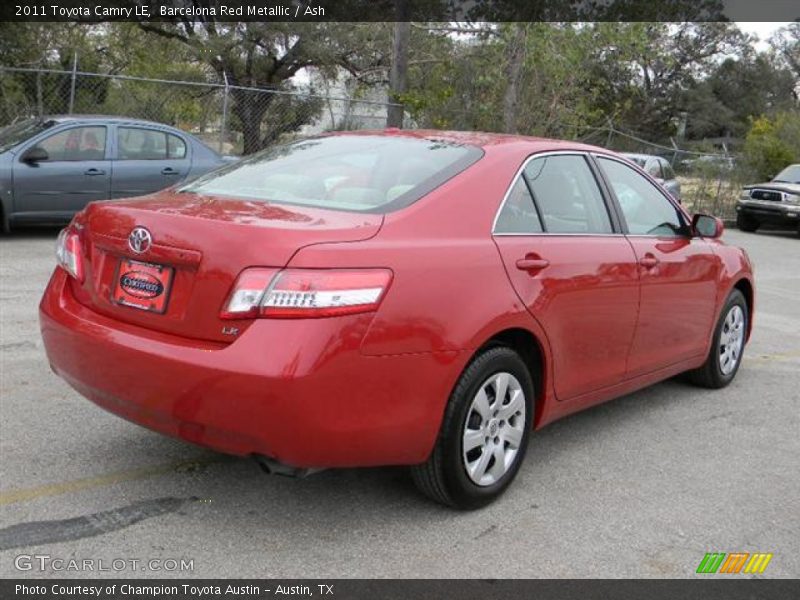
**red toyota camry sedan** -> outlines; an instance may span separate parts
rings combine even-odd
[[[80,393],[107,410],[156,431],[231,454],[255,457],[271,471],[297,474],[320,467],[409,465],[420,489],[435,500],[459,508],[478,508],[500,495],[516,476],[532,432],[563,416],[682,373],[706,388],[723,388],[735,378],[752,325],[754,294],[751,265],[745,252],[721,242],[722,222],[706,215],[689,216],[664,189],[632,163],[604,149],[568,142],[488,134],[392,130],[325,135],[274,147],[180,187],[143,198],[92,203],[59,236],[56,268],[40,305],[41,330],[51,367]]]

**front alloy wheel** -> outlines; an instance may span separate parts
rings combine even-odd
[[[729,295],[723,308],[713,336],[711,347],[705,363],[699,368],[689,372],[689,379],[700,386],[710,388],[721,388],[727,386],[734,378],[740,366],[743,354],[748,327],[749,313],[745,297],[739,289],[734,289]]]
[[[725,317],[719,341],[719,362],[720,370],[723,375],[730,375],[738,365],[743,349],[745,337],[745,323],[744,312],[739,305],[733,305],[730,309]]]

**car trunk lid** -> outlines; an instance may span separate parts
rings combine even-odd
[[[382,215],[328,210],[290,205],[281,205],[168,191],[155,196],[125,201],[92,203],[81,217],[86,277],[82,285],[72,285],[79,301],[110,317],[149,329],[195,339],[230,342],[249,325],[249,321],[220,320],[220,311],[239,273],[247,267],[283,268],[301,247],[330,242],[350,242],[368,239],[377,233],[383,221]],[[137,254],[131,247],[129,238],[134,228],[144,228],[151,236],[149,248]]]

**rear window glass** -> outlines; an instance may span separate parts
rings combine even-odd
[[[181,191],[207,195],[229,196],[248,200],[292,204],[366,212],[386,212],[407,206],[437,187],[479,159],[483,153],[479,148],[440,140],[371,135],[338,135],[308,139],[270,148],[234,164],[208,174],[181,189]]]

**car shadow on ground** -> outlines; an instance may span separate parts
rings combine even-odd
[[[194,502],[180,512],[208,521],[208,526],[217,521],[244,531],[252,527],[254,517],[282,523],[281,528],[309,528],[309,519],[330,518],[339,523],[375,519],[379,521],[404,521],[411,515],[425,519],[431,524],[463,515],[427,500],[416,491],[407,468],[399,467],[329,469],[298,479],[264,473],[254,460],[223,455],[185,444],[186,463],[165,476],[156,487]],[[534,433],[519,476],[509,491],[527,505],[544,492],[536,476],[544,461],[546,470],[558,469],[559,455],[598,437],[613,438],[624,433],[633,423],[651,419],[669,403],[694,401],[694,395],[686,392],[693,389],[676,378],[560,420]],[[139,429],[132,429],[126,441],[134,446],[144,443],[153,451],[163,445],[164,455],[176,455],[176,445],[184,446],[182,442]],[[506,501],[502,499],[493,506],[500,507]],[[136,494],[125,495],[130,502]]]

